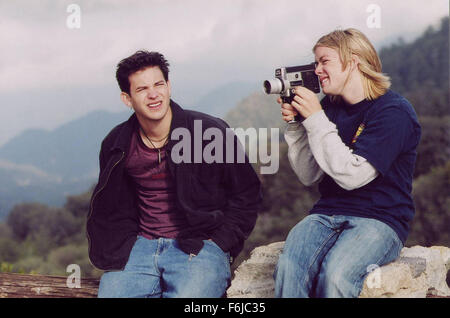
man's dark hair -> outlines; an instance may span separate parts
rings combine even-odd
[[[117,64],[116,77],[121,91],[130,94],[130,87],[129,76],[134,73],[138,71],[142,70],[148,67],[153,67],[155,66],[159,67],[163,74],[165,80],[168,81],[169,65],[168,61],[165,59],[163,55],[157,52],[149,52],[145,50],[140,50],[132,55],[120,61],[118,65]]]

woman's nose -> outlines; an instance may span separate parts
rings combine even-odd
[[[315,70],[315,74],[319,76],[322,72],[322,66],[319,64],[317,64]]]

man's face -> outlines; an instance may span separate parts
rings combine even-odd
[[[165,80],[162,72],[159,67],[155,66],[153,67],[149,67],[134,73],[129,76],[130,88],[130,94],[122,93],[122,98],[127,105],[133,108],[140,123],[145,122],[149,123],[153,122],[158,122],[171,119],[170,100],[170,95],[171,89],[170,82]]]
[[[334,49],[326,47],[320,46],[315,49],[315,54],[316,68],[315,72],[319,77],[322,90],[325,94],[334,95],[342,95],[349,73],[349,68],[343,71],[343,66],[338,52]]]

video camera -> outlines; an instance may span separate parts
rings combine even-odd
[[[315,73],[315,63],[305,65],[279,68],[275,70],[275,79],[264,81],[264,90],[266,94],[280,94],[283,103],[291,103],[295,95],[294,91],[295,87],[302,86],[307,88],[316,93],[320,92],[319,78]],[[297,115],[295,119],[298,120],[302,120]]]

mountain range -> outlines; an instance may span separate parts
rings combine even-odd
[[[0,222],[6,216],[14,205],[21,202],[39,202],[51,205],[62,205],[67,195],[78,194],[87,190],[95,183],[98,173],[98,154],[101,141],[111,128],[130,117],[130,112],[113,113],[105,111],[94,111],[50,131],[41,129],[28,130],[11,139],[0,148]],[[447,118],[449,114],[449,51],[448,47],[449,18],[445,17],[438,28],[428,28],[421,36],[411,43],[400,42],[380,50],[380,57],[383,62],[383,70],[392,78],[392,88],[408,98],[414,106],[419,116],[432,116],[432,118]],[[280,114],[274,96],[268,96],[262,93],[261,83],[251,83],[233,82],[219,87],[199,99],[195,105],[181,105],[186,108],[201,111],[224,119],[233,127],[281,127],[285,124],[280,119]],[[430,157],[435,151],[428,155],[424,141],[428,139],[441,143],[440,149],[449,149],[448,136],[444,131],[438,138],[428,138],[431,128],[423,129],[422,153]]]
[[[78,194],[87,190],[95,183],[98,176],[98,157],[101,141],[112,128],[129,117],[132,113],[128,111],[116,113],[102,110],[98,110],[71,121],[53,130],[35,129],[26,130],[0,147],[0,221],[4,219],[14,205],[23,202],[38,202],[58,206],[64,203],[67,195]],[[222,117],[242,99],[258,88],[256,83],[246,83],[234,82],[219,87],[199,99],[195,106],[188,106],[184,108],[205,112],[218,117]]]

